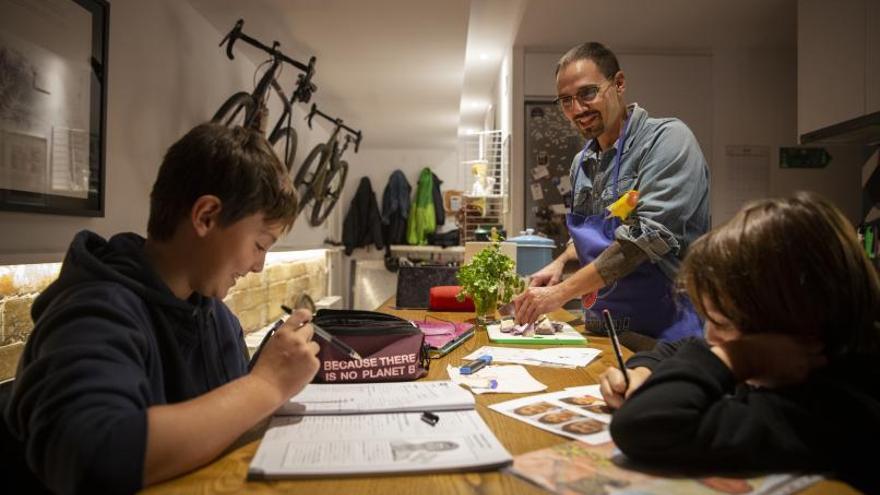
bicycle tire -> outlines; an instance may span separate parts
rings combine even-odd
[[[315,181],[319,174],[322,174],[328,160],[324,158],[327,145],[319,142],[312,150],[300,166],[294,179],[294,186],[299,196],[300,202],[299,211],[302,211],[305,206],[315,197],[314,190],[316,186]]]
[[[309,219],[309,223],[314,227],[321,225],[326,219],[332,211],[339,199],[344,188],[349,166],[345,160],[339,162],[337,167],[331,168],[325,181],[326,187],[326,191],[321,201],[315,200]],[[339,178],[335,188],[334,187],[334,179]]]
[[[227,127],[242,126],[246,126],[248,118],[250,117],[256,107],[254,99],[249,93],[243,92],[237,92],[226,100],[212,117],[211,122],[219,123]]]
[[[292,170],[295,162],[295,158],[297,150],[298,138],[296,131],[291,127],[287,127],[279,129],[270,136],[269,141],[279,158],[285,167],[288,174]],[[286,157],[285,154],[285,143],[288,143]],[[289,137],[289,141],[285,140],[284,137]],[[275,146],[280,144],[280,148]]]

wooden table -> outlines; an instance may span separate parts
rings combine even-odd
[[[143,494],[222,494],[241,493],[256,494],[321,493],[394,495],[405,494],[546,494],[547,492],[515,476],[497,471],[478,473],[390,476],[280,481],[246,481],[247,468],[256,451],[260,437],[265,428],[265,422],[244,437],[227,453],[210,464],[186,475],[146,489]],[[525,394],[476,394],[477,411],[511,454],[516,455],[570,441],[569,439],[547,432],[488,409],[491,404],[525,396]],[[610,342],[607,338],[590,336],[588,345],[602,350],[600,357],[585,368],[567,369],[528,366],[528,370],[536,379],[548,386],[547,392],[559,391],[566,387],[597,383],[599,375],[606,367],[616,365]],[[489,342],[485,330],[479,329],[473,337],[444,357],[432,360],[429,372],[424,380],[447,380],[446,364],[460,365],[463,357]],[[858,492],[839,482],[823,482],[802,493],[805,494],[854,494]],[[389,300],[378,310],[412,320],[422,320],[428,312],[424,310],[398,310],[393,307],[393,300]],[[430,312],[433,316],[455,321],[464,321],[474,318],[472,313],[450,313]],[[570,313],[560,310],[549,315],[556,320],[568,322],[576,318]],[[631,353],[625,350],[625,357]]]

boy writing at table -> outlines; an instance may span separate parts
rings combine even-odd
[[[129,232],[106,239],[86,230],[75,235],[58,279],[36,299],[32,311],[35,327],[22,356],[11,396],[2,398],[4,416],[0,426],[6,467],[17,473],[27,492],[47,490],[57,493],[132,493],[147,485],[185,473],[214,459],[243,433],[270,414],[311,380],[319,367],[308,312],[295,313],[265,347],[250,373],[242,329],[237,319],[221,301],[238,277],[262,270],[267,250],[292,226],[297,210],[296,195],[282,165],[262,136],[247,130],[205,123],[192,129],[167,151],[151,194],[147,239]]]
[[[729,222],[696,241],[683,264],[680,280],[705,322],[705,342],[694,339],[659,344],[653,351],[637,354],[626,363],[631,383],[627,390],[620,369],[609,369],[601,376],[601,391],[609,406],[616,408],[611,425],[612,438],[623,453],[635,460],[670,468],[765,471],[828,471],[872,494],[880,488],[873,454],[880,437],[880,335],[877,324],[880,289],[877,273],[857,240],[855,229],[833,205],[813,193],[799,193],[788,199],[758,201],[744,208]]]

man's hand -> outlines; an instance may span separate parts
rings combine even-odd
[[[608,367],[600,376],[600,390],[605,401],[608,406],[613,409],[618,409],[629,396],[645,382],[652,372],[649,368],[643,367],[639,367],[627,370],[631,384],[627,390],[625,379],[623,373],[617,367]]]
[[[738,381],[746,381],[752,384],[770,388],[803,383],[812,371],[827,364],[827,359],[823,352],[823,344],[819,339],[810,337],[775,333],[746,334],[738,339],[712,346],[711,350],[732,372]]]
[[[298,393],[309,383],[317,372],[320,364],[316,356],[320,349],[319,345],[312,340],[313,327],[308,323],[311,319],[311,313],[307,310],[301,309],[294,312],[267,343],[251,373],[272,385],[280,393],[279,403]]]
[[[537,272],[531,275],[529,283],[530,287],[537,287],[552,286],[558,284],[561,280],[565,263],[560,261],[559,259],[556,259]]]
[[[562,291],[561,286],[557,285],[549,287],[530,287],[513,299],[515,310],[516,322],[519,324],[526,324],[535,322],[540,315],[560,308],[567,300]]]

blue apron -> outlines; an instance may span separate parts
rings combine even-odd
[[[612,315],[618,330],[628,329],[664,341],[672,341],[691,336],[702,336],[702,324],[689,300],[684,296],[677,297],[672,283],[655,263],[643,262],[634,271],[598,291],[583,297],[584,317],[585,322],[602,322],[601,311],[607,308]],[[597,215],[586,216],[572,212],[567,214],[566,223],[582,266],[589,264],[614,241],[614,232],[622,221],[616,217],[606,218],[604,210]],[[613,201],[619,198],[618,179],[623,146],[630,121],[628,117],[618,141],[613,174]],[[575,176],[575,185],[581,168],[579,163]],[[584,148],[584,154],[591,144],[591,139]]]

